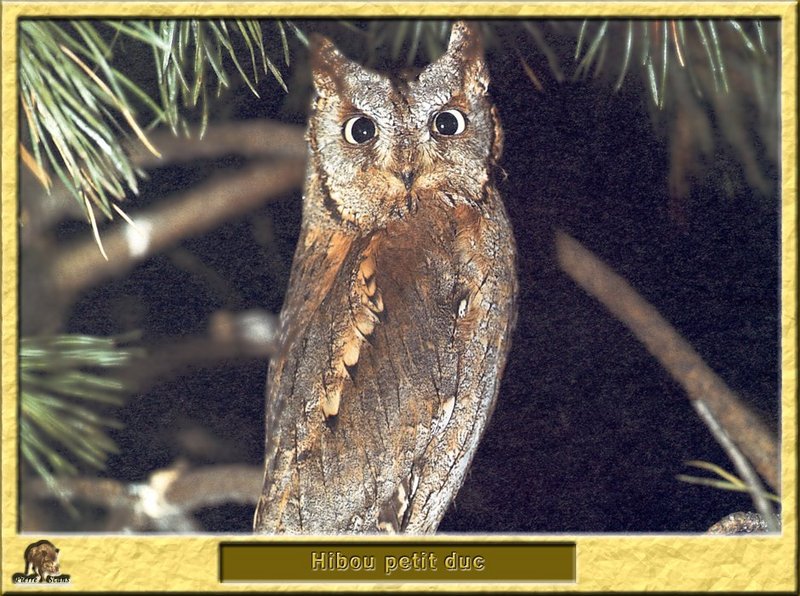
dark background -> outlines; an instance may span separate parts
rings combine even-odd
[[[464,485],[439,528],[444,533],[701,532],[730,512],[753,509],[748,496],[679,482],[676,474],[697,472],[684,463],[699,458],[732,469],[726,457],[692,409],[684,392],[624,327],[556,267],[553,252],[553,229],[564,228],[622,275],[674,325],[730,387],[752,405],[777,432],[779,421],[779,199],[743,192],[732,196],[712,181],[697,180],[685,205],[685,219],[677,220],[669,209],[667,141],[655,132],[641,81],[632,76],[618,94],[592,82],[558,83],[539,70],[546,92],[536,91],[514,57],[494,50],[489,57],[493,93],[507,137],[502,165],[509,176],[500,186],[517,236],[521,288],[518,325],[496,409]],[[210,314],[219,309],[259,308],[279,312],[300,223],[300,189],[295,193],[181,245],[226,282],[226,292],[181,265],[174,251],[145,261],[128,276],[87,292],[74,308],[65,331],[108,336],[140,328],[145,343],[204,333]],[[231,462],[262,463],[266,361],[245,360],[191,370],[130,398],[119,414],[126,428],[112,432],[121,452],[110,459],[106,475],[124,481],[139,481],[182,456],[195,465]],[[198,183],[215,170],[238,167],[237,158],[152,171],[135,206],[146,207],[168,193]],[[269,103],[244,92],[226,100],[227,118],[265,118],[303,123],[305,100]],[[208,531],[250,532],[253,508],[233,506],[201,510],[199,517]],[[178,437],[197,431],[211,435],[224,448],[203,456],[187,452]],[[62,224],[61,237],[86,233],[85,223]],[[262,97],[281,97],[271,81],[262,83]],[[294,76],[297,86],[307,84],[301,73]]]

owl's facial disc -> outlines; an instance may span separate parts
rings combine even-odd
[[[447,52],[413,79],[399,81],[363,67],[341,55],[329,41],[319,38],[312,53],[312,74],[317,95],[309,129],[312,163],[326,199],[322,207],[333,220],[368,229],[384,225],[388,220],[414,213],[419,203],[453,197],[455,201],[479,202],[482,198],[489,171],[499,153],[497,118],[487,95],[488,79],[477,29],[463,24],[455,24]]]
[[[404,88],[382,78],[378,83],[386,93],[382,98],[375,92],[378,85],[348,89],[348,94],[340,98],[319,99],[315,123],[320,161],[335,217],[362,226],[373,227],[389,220],[415,213],[419,202],[440,200],[444,192],[470,202],[480,200],[491,142],[491,125],[483,97],[468,96],[461,89],[443,88],[434,81],[413,82]]]

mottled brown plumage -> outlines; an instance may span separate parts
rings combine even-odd
[[[257,533],[304,533],[433,532],[461,484],[495,402],[513,325],[516,289],[514,237],[492,178],[503,146],[500,122],[487,93],[489,81],[476,28],[456,22],[446,53],[412,80],[397,81],[368,70],[344,58],[326,38],[312,43],[312,68],[316,94],[308,130],[309,162],[303,209],[303,223],[283,312],[280,353],[270,364],[267,394],[267,436],[265,484],[254,520]]]

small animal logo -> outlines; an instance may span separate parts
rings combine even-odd
[[[60,550],[51,542],[47,540],[41,540],[29,545],[24,552],[25,572],[14,574],[12,578],[14,583],[69,583],[70,576],[62,574],[60,570],[59,557]]]

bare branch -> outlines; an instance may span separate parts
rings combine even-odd
[[[779,453],[778,442],[766,426],[708,366],[686,340],[681,337],[674,328],[621,277],[577,241],[559,229],[555,241],[559,266],[581,287],[600,302],[616,317],[632,331],[648,350],[686,390],[690,399],[703,401],[738,447],[753,464],[755,468],[775,491],[779,491]]]
[[[173,340],[160,341],[156,346],[146,346],[147,356],[136,361],[125,373],[140,393],[145,391],[152,385],[173,378],[189,369],[195,370],[208,366],[218,366],[225,361],[235,361],[240,362],[244,359],[257,359],[265,362],[275,353],[278,343],[279,318],[275,314],[258,310],[248,310],[241,312],[217,311],[211,316],[208,336],[183,337]]]
[[[33,498],[39,499],[52,498],[58,498],[70,501],[81,500],[88,504],[112,508],[125,501],[129,498],[127,488],[123,483],[107,478],[59,478],[54,486],[39,477],[22,482],[22,491],[24,499]]]
[[[93,285],[106,278],[124,273],[140,261],[186,238],[212,229],[223,221],[232,219],[254,209],[272,199],[300,187],[303,179],[304,165],[302,160],[285,160],[274,163],[251,165],[235,173],[226,172],[198,187],[190,189],[178,197],[163,202],[149,210],[133,215],[134,227],[124,222],[103,234],[103,241],[108,257],[107,261],[102,258],[93,240],[88,238],[65,250],[55,258],[51,271],[54,291],[72,294]]]
[[[161,130],[150,134],[149,138],[162,154],[161,158],[156,157],[140,142],[131,143],[128,148],[131,159],[136,166],[148,169],[162,167],[170,163],[191,161],[205,158],[210,159],[232,154],[253,158],[262,157],[285,158],[302,160],[306,157],[307,148],[303,136],[305,131],[301,126],[276,122],[263,119],[254,120],[227,122],[223,124],[210,125],[202,139],[197,130],[192,132],[192,138],[177,137],[168,130]]]
[[[107,479],[93,478],[61,478],[55,490],[38,477],[23,483],[23,499],[28,502],[62,496],[73,502],[80,501],[109,510],[109,524],[106,531],[140,531],[149,529],[172,532],[196,532],[201,530],[191,514],[202,508],[231,503],[255,506],[260,493],[264,473],[261,467],[234,464],[211,466],[195,470],[188,470],[181,464],[153,472],[146,483],[126,484]],[[22,530],[30,531],[30,525],[41,521],[23,519]],[[36,526],[37,531],[45,531],[49,528]]]
[[[255,505],[260,495],[263,482],[263,469],[259,466],[233,465],[213,466],[187,472],[174,481],[165,493],[165,499],[169,502],[189,511],[194,511],[204,507],[210,507],[230,503],[245,505]]]
[[[698,414],[708,427],[717,441],[730,458],[747,487],[757,511],[762,517],[769,532],[778,532],[780,528],[771,506],[765,496],[764,489],[757,474],[747,460],[715,418],[703,400],[693,400],[692,404]]]

